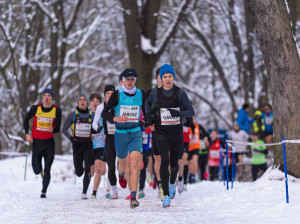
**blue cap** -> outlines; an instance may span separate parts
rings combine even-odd
[[[43,92],[42,94],[44,95],[45,93],[49,93],[52,97],[53,99],[54,97],[54,93],[52,89],[48,88],[46,88]]]
[[[164,64],[164,65],[160,67],[160,77],[162,80],[162,76],[165,74],[169,73],[173,75],[175,80],[175,72],[174,68],[170,65],[168,64]]]

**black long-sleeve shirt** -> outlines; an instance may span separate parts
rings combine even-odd
[[[33,105],[30,109],[30,110],[25,117],[24,122],[24,126],[25,134],[28,134],[29,132],[29,122],[35,115],[37,111],[38,107],[38,105]],[[53,128],[53,133],[56,133],[60,131],[61,121],[61,115],[62,113],[60,108],[58,106],[56,109],[55,126],[55,128]],[[42,103],[41,106],[42,111],[46,113],[51,111],[53,108],[53,106],[49,108],[44,108]]]
[[[181,109],[179,113],[181,118],[191,117],[195,115],[195,113],[191,103],[185,91],[181,89],[179,91],[179,105]],[[157,105],[157,89],[153,89],[150,94],[146,101],[145,106],[145,110],[146,114],[151,112],[151,107],[153,102],[155,102]],[[170,97],[173,94],[174,90],[174,85],[173,88],[169,90],[164,90],[166,89],[162,88],[162,92],[166,97]]]
[[[114,117],[114,116],[110,111],[112,108],[117,106],[119,102],[119,92],[117,89],[111,96],[109,100],[105,106],[101,114],[102,118],[112,123],[114,123],[113,119]],[[142,90],[141,89],[142,95],[142,101],[143,105],[141,107],[143,114],[144,116],[145,114],[145,110],[144,106],[145,98],[145,92]],[[133,96],[136,94],[129,94],[125,92],[124,93],[128,96]]]

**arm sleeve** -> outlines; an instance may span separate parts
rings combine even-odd
[[[68,130],[71,125],[72,125],[75,114],[75,112],[71,112],[68,116],[63,126],[63,127],[62,131],[65,136],[70,139],[71,137],[71,136]]]
[[[141,90],[142,94],[142,103],[143,103],[141,108],[142,110],[143,116],[143,120],[145,120],[145,100],[146,102],[145,91],[143,90]]]
[[[102,117],[106,120],[112,123],[113,123],[113,120],[114,116],[109,112],[110,110],[111,109],[118,104],[119,91],[118,90],[114,92],[110,98],[108,102],[103,109],[102,113],[101,114]]]
[[[191,103],[185,91],[181,89],[180,90],[179,95],[179,99],[180,107],[185,109],[183,110],[181,110],[180,113],[180,117],[191,117],[195,115],[195,112]]]
[[[30,110],[26,115],[24,121],[24,126],[25,134],[28,134],[29,132],[29,122],[32,117],[36,114],[37,110],[37,105],[33,105],[30,109]]]
[[[146,102],[145,103],[145,113],[151,113],[151,107],[154,101],[155,103],[156,101],[157,90],[155,89],[154,91],[153,89],[147,98]]]
[[[56,109],[55,127],[53,130],[53,133],[56,133],[60,131],[61,121],[62,112],[60,108],[58,106]]]
[[[104,105],[102,102],[99,106],[98,104],[95,114],[94,119],[92,125],[94,131],[97,131],[99,123],[100,123],[101,114],[103,110],[104,106]]]

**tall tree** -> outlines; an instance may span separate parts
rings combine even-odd
[[[138,87],[146,90],[151,88],[152,76],[152,71],[156,63],[166,48],[171,38],[175,35],[178,25],[188,11],[188,7],[192,8],[192,4],[198,0],[193,1],[189,0],[179,1],[180,3],[176,9],[170,7],[168,16],[173,19],[166,29],[160,29],[161,33],[158,34],[159,14],[162,0],[144,0],[140,1],[134,0],[121,0],[122,6],[123,7],[124,23],[128,50],[131,66],[136,69],[139,77],[137,81],[137,85]],[[158,36],[163,38],[158,40]],[[137,4],[141,2],[141,5]]]
[[[256,23],[256,27],[263,56],[266,68],[268,73],[274,114],[274,122],[275,140],[280,141],[282,135],[287,139],[295,139],[299,138],[300,130],[300,121],[299,116],[300,106],[299,102],[300,94],[299,90],[300,76],[300,62],[296,44],[293,35],[290,19],[285,1],[281,0],[249,0],[249,5],[254,15]],[[299,167],[300,161],[300,146],[297,144],[287,144],[287,169],[289,173],[300,178],[300,171]],[[275,162],[278,165],[283,165],[282,154],[281,147],[276,147]]]

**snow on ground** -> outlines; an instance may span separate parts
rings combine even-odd
[[[41,177],[33,174],[29,156],[27,171],[27,180],[24,182],[24,174],[25,158],[21,157],[12,159],[0,160],[0,223],[93,223],[223,223],[252,223],[299,223],[300,199],[300,180],[289,176],[290,204],[285,203],[285,190],[284,173],[276,169],[270,169],[257,182],[241,183],[235,182],[234,189],[226,190],[222,183],[206,181],[188,186],[188,191],[177,195],[171,202],[171,208],[162,208],[161,203],[157,196],[157,190],[147,187],[145,189],[146,197],[139,200],[141,206],[133,210],[129,206],[129,201],[123,200],[129,193],[127,189],[119,189],[119,200],[109,200],[104,197],[105,188],[102,182],[96,199],[81,200],[82,178],[76,178],[76,185],[74,181],[72,156],[56,156],[52,169],[52,179],[49,186],[46,199],[39,198],[41,187]],[[88,193],[90,197],[92,190],[92,181]]]

